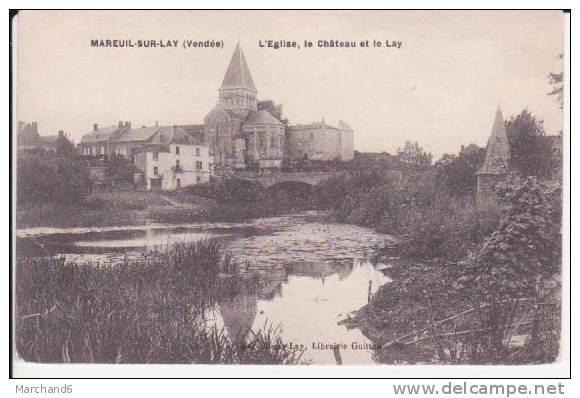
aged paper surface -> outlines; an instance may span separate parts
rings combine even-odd
[[[568,268],[562,266],[562,198],[567,137],[564,126],[565,15],[556,11],[24,11],[14,21],[15,86],[14,167],[15,173],[14,360],[16,369],[43,369],[41,364],[108,364],[122,369],[124,364],[283,365],[378,365],[422,369],[427,365],[477,365],[559,366],[566,357],[561,315]]]

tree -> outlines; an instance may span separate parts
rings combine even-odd
[[[545,138],[545,132],[543,124],[543,120],[536,119],[526,108],[521,113],[505,122],[508,137],[510,145],[511,168],[516,170],[524,177],[533,176],[544,177],[549,175],[553,156],[552,151]]]
[[[108,164],[107,173],[108,177],[113,181],[119,183],[133,183],[134,177],[134,173],[140,170],[129,160],[122,156],[118,155],[112,155],[110,160]]]
[[[555,96],[556,101],[562,110],[563,104],[563,72],[559,72],[555,73],[551,71],[548,75],[549,83],[552,87],[552,90],[547,94],[550,96]],[[558,57],[559,59],[563,59],[563,54],[559,54]]]
[[[80,159],[80,155],[71,141],[68,136],[64,135],[60,135],[57,139],[55,146],[56,153],[60,156],[76,160]]]
[[[416,142],[413,143],[409,141],[406,141],[403,147],[397,148],[397,153],[400,158],[401,163],[406,167],[410,169],[417,170],[421,170],[425,169],[431,165],[432,158],[432,154],[427,152]]]
[[[463,150],[457,155],[444,155],[435,165],[436,170],[435,174],[436,186],[440,189],[453,196],[458,197],[475,194],[477,186],[477,178],[476,173],[483,164],[485,157],[485,149],[474,146],[468,146],[469,150]]]
[[[269,99],[261,101],[258,101],[257,110],[266,110],[283,123],[283,124],[287,126],[289,122],[287,118],[283,117],[283,105],[277,104],[273,101]]]
[[[19,154],[17,166],[17,185],[18,203],[34,205],[47,203],[62,204],[71,204],[80,203],[90,192],[90,179],[88,170],[85,163],[79,159],[75,159],[50,152],[39,152],[30,154]]]

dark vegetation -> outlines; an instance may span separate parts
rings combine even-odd
[[[280,184],[269,189],[265,189],[256,183],[251,182],[234,177],[230,177],[223,179],[217,179],[207,183],[194,185],[183,189],[193,195],[213,200],[217,203],[216,207],[204,213],[204,220],[238,221],[261,217],[267,217],[286,212],[315,208],[317,204],[313,195],[314,191],[311,186],[299,183],[292,183]]]
[[[553,177],[553,172],[562,161],[561,156],[555,156],[549,143],[545,138],[546,134],[543,124],[543,120],[539,120],[525,108],[520,114],[511,117],[506,123],[506,129],[510,143],[511,167],[524,177],[533,176],[540,178],[549,178]]]
[[[464,151],[457,155],[448,155],[427,170],[409,170],[400,181],[394,176],[372,168],[368,171],[361,171],[355,175],[341,176],[328,181],[321,185],[318,196],[320,204],[331,209],[334,217],[337,221],[351,223],[375,228],[381,232],[397,236],[400,240],[399,247],[399,254],[409,257],[428,258],[432,257],[459,258],[467,254],[468,250],[479,243],[484,235],[491,229],[498,216],[491,211],[478,210],[475,205],[476,180],[473,175],[483,162],[483,157],[479,148],[473,152]]]
[[[361,170],[357,175],[341,176],[322,185],[320,196],[337,221],[364,225],[398,237],[397,249],[388,248],[380,257],[401,256],[400,262],[387,271],[394,281],[381,287],[370,303],[345,322],[350,327],[358,327],[374,341],[384,345],[384,349],[376,351],[376,359],[382,362],[411,361],[482,364],[493,363],[543,363],[556,361],[559,348],[560,318],[561,215],[562,207],[561,184],[561,157],[553,153],[540,121],[525,110],[505,123],[513,156],[513,181],[497,187],[500,199],[498,206],[477,206],[475,199],[477,184],[476,172],[483,163],[486,151],[471,144],[456,155],[445,155],[432,166],[428,166],[429,158],[422,148],[409,143],[398,153],[407,155],[405,179],[398,182],[377,169]]]
[[[561,254],[561,199],[559,189],[542,184],[531,178],[505,192],[506,205],[496,230],[490,234],[461,261],[455,262],[437,260],[408,264],[399,264],[387,271],[394,281],[380,289],[368,305],[359,311],[355,318],[346,324],[358,327],[385,347],[375,354],[380,361],[403,360],[405,349],[416,355],[410,348],[420,346],[429,353],[422,352],[423,360],[447,363],[493,364],[538,363],[553,362],[558,356],[560,324],[560,288],[557,276],[560,272]],[[519,344],[512,344],[517,335],[528,336]]]
[[[16,346],[19,354],[24,360],[37,362],[106,363],[211,363],[294,364],[300,361],[301,351],[290,349],[282,343],[278,329],[269,326],[257,331],[249,330],[238,339],[230,339],[223,330],[207,326],[204,313],[221,299],[255,287],[256,281],[240,277],[239,267],[228,254],[225,242],[216,240],[191,243],[178,243],[161,253],[149,255],[133,262],[107,267],[85,264],[65,263],[63,258],[18,258],[16,277]]]
[[[17,187],[18,207],[23,208],[31,207],[40,204],[53,204],[68,205],[78,203],[90,193],[91,187],[88,170],[84,162],[77,156],[56,152],[39,151],[34,153],[23,153],[18,155],[17,180]]]

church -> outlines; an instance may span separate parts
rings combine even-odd
[[[204,119],[205,142],[210,147],[210,154],[213,158],[215,170],[244,170],[252,165],[259,169],[272,169],[281,168],[283,159],[340,160],[344,161],[351,160],[354,154],[353,143],[353,130],[345,123],[341,121],[337,129],[322,122],[308,125],[287,126],[266,110],[258,110],[257,90],[241,46],[237,43],[220,88],[218,102]]]

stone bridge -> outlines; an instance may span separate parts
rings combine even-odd
[[[346,174],[346,172],[331,171],[329,172],[282,172],[260,173],[244,172],[236,173],[235,176],[240,179],[257,183],[266,189],[278,184],[289,182],[295,182],[307,184],[313,186],[315,186],[333,177]]]
[[[275,172],[267,173],[239,172],[234,175],[240,179],[257,183],[266,189],[278,184],[289,182],[295,182],[309,184],[307,185],[315,186],[333,177],[350,174],[349,172],[343,171],[317,171],[313,172]],[[401,181],[402,175],[401,171],[389,171],[388,173],[393,182],[398,183]]]

